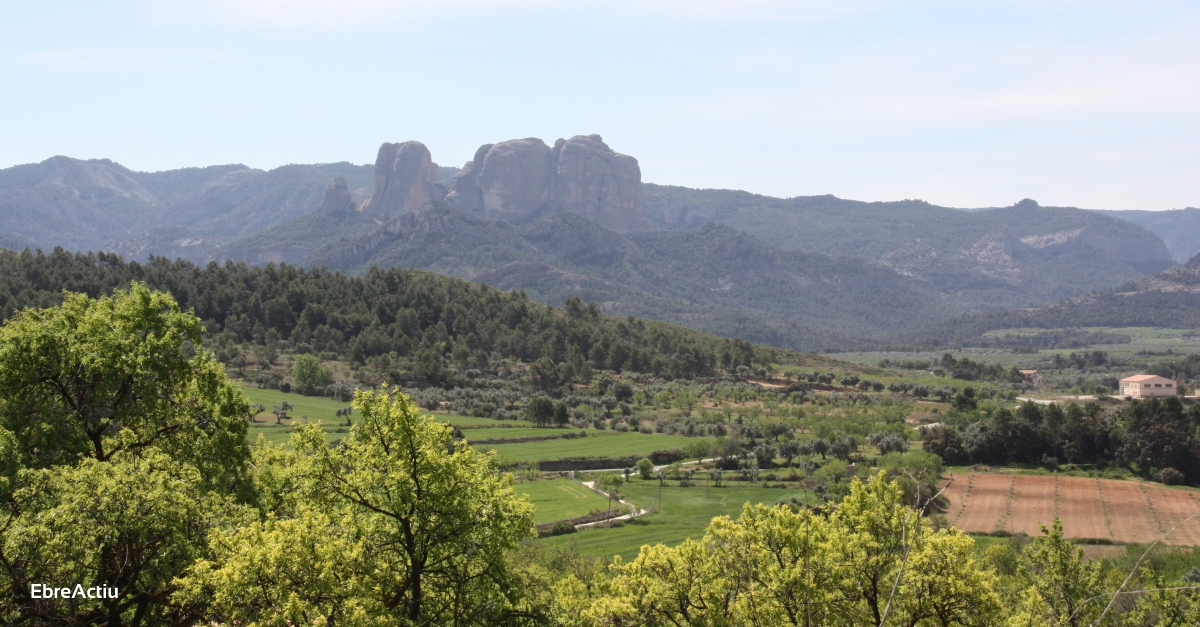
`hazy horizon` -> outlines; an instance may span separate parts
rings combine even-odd
[[[411,2],[298,0],[130,2],[110,4],[14,5],[0,10],[0,77],[10,88],[0,107],[8,123],[0,133],[0,168],[58,156],[111,159],[134,170],[149,171],[232,163],[268,170],[289,163],[372,162],[380,142],[415,139],[427,144],[439,164],[460,167],[481,144],[523,137],[557,138],[598,132],[614,150],[639,158],[645,182],[691,187],[735,189],[781,197],[829,194],[864,201],[920,199],[939,205],[968,208],[1006,206],[1028,197],[1043,205],[1156,210],[1200,207],[1200,44],[1200,6],[1180,1],[1145,5],[1003,2],[967,8],[939,2],[850,2],[828,9],[816,3],[733,2],[560,3],[525,0],[466,0],[433,5]]]

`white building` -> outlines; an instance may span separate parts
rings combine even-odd
[[[1178,395],[1179,391],[1177,381],[1156,375],[1136,375],[1120,380],[1120,395],[1125,397],[1140,398],[1172,396]]]

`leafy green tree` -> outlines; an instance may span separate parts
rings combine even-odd
[[[1034,539],[1018,569],[1018,576],[1027,588],[1027,597],[1044,610],[1055,624],[1075,627],[1092,624],[1107,604],[1107,596],[1101,597],[1105,591],[1103,564],[1099,561],[1089,561],[1084,559],[1082,550],[1065,537],[1061,520],[1056,517],[1050,528],[1040,525],[1044,535]]]
[[[7,625],[39,620],[47,623],[124,625],[177,623],[187,614],[168,600],[176,587],[175,580],[205,549],[207,534],[215,527],[247,521],[252,509],[235,505],[205,488],[199,471],[150,449],[136,456],[128,451],[109,457],[105,463],[90,457],[76,466],[24,470],[14,497],[18,512],[4,529],[3,555],[10,579],[9,599],[23,602],[0,605],[0,617]],[[55,583],[117,589],[116,599],[31,599],[30,584]]]
[[[561,383],[559,371],[553,360],[548,357],[544,356],[535,362],[531,367],[531,373],[534,377],[539,387],[543,392],[550,393],[555,391]]]
[[[637,470],[641,479],[648,480],[653,477],[654,465],[650,459],[646,458],[641,458],[636,464]]]
[[[545,427],[550,425],[555,417],[555,409],[554,402],[542,395],[531,400],[525,411],[526,417],[529,421],[540,427]]]
[[[683,449],[688,458],[695,458],[699,464],[712,453],[712,444],[706,440],[696,440],[687,444]]]
[[[16,436],[22,467],[42,468],[75,463],[83,457],[106,461],[123,452],[136,453],[154,447],[199,469],[206,485],[225,493],[245,484],[249,405],[209,354],[193,349],[200,345],[202,329],[198,318],[182,311],[171,297],[135,283],[129,290],[96,300],[80,294],[67,294],[61,307],[24,311],[0,329],[0,426]]]
[[[61,307],[24,311],[0,329],[0,500],[0,562],[3,568],[3,621],[10,624],[32,621],[98,623],[114,625],[172,622],[184,615],[168,601],[176,578],[204,549],[209,530],[246,518],[246,508],[234,504],[255,499],[246,440],[250,407],[209,354],[196,350],[202,337],[199,320],[181,310],[170,296],[136,285],[100,299],[66,293]],[[113,587],[121,591],[116,599],[31,600],[30,583],[76,582],[85,587]]]
[[[554,404],[554,415],[553,419],[556,426],[563,427],[567,426],[570,420],[570,412],[565,402],[558,402]]]
[[[292,376],[296,391],[302,394],[310,395],[318,393],[321,389],[331,384],[333,380],[333,374],[331,369],[322,365],[318,359],[311,355],[298,355],[293,363]]]
[[[367,570],[363,546],[351,535],[354,528],[344,517],[305,507],[292,518],[268,518],[232,528],[211,540],[208,556],[197,561],[180,585],[172,599],[181,606],[194,608],[207,619],[217,624],[236,624],[252,621],[257,625],[284,627],[292,625],[383,624],[389,611],[379,595],[367,588],[371,580],[360,575]]]
[[[494,624],[514,614],[520,591],[506,565],[505,553],[533,532],[531,503],[513,491],[511,476],[500,472],[493,452],[480,453],[461,441],[454,441],[450,427],[418,412],[414,403],[401,393],[384,390],[356,393],[354,406],[362,414],[352,436],[335,448],[328,446],[319,425],[301,426],[296,446],[312,457],[309,480],[317,500],[331,512],[342,513],[367,567],[346,577],[365,579],[362,586],[389,619],[409,625]],[[282,613],[284,608],[275,607],[271,612]],[[241,594],[256,595],[252,588]]]
[[[289,419],[288,412],[295,407],[288,401],[284,400],[281,404],[282,405],[274,406],[272,413],[276,416],[277,420],[276,424],[281,424],[283,419]]]

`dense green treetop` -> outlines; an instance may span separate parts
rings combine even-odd
[[[320,269],[305,270],[286,265],[249,268],[240,264],[197,266],[187,262],[154,258],[148,263],[125,262],[116,256],[71,254],[59,250],[49,255],[28,252],[0,255],[0,315],[8,319],[23,308],[57,305],[64,289],[98,297],[137,281],[172,294],[182,310],[195,312],[209,334],[226,332],[237,342],[289,339],[298,347],[347,355],[356,361],[390,353],[425,365],[451,355],[464,366],[485,363],[492,355],[532,363],[545,356],[553,362],[616,370],[625,369],[682,379],[760,363],[802,363],[808,358],[798,353],[756,346],[744,341],[719,338],[666,323],[601,315],[598,306],[572,298],[560,310],[531,301],[521,292],[509,292],[421,271],[398,269],[373,269],[360,278]],[[432,366],[425,374],[432,384],[439,380]]]
[[[0,425],[15,436],[23,466],[45,468],[89,458],[104,462],[123,452],[137,453],[152,447],[195,465],[214,488],[229,492],[242,482],[249,406],[208,352],[196,350],[202,336],[200,321],[180,309],[170,296],[136,284],[95,300],[79,294],[68,294],[60,307],[24,310],[0,329]]]

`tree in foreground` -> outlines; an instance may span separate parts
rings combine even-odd
[[[627,564],[617,558],[611,566],[614,575],[606,584],[586,586],[569,574],[556,584],[556,603],[551,613],[563,624],[576,626],[623,625],[907,625],[982,626],[1002,623],[1002,604],[995,575],[976,561],[972,539],[955,530],[931,530],[915,510],[902,505],[903,490],[880,475],[866,484],[856,481],[839,509],[826,517],[805,508],[746,504],[737,520],[724,516],[713,519],[701,540],[686,540],[677,547],[644,546],[635,560]]]
[[[506,563],[506,553],[533,532],[531,504],[513,490],[512,477],[500,471],[493,452],[480,453],[453,437],[450,427],[418,412],[414,403],[403,394],[382,390],[356,393],[354,407],[362,413],[350,437],[334,448],[328,445],[319,426],[302,426],[295,439],[305,492],[311,496],[294,521],[268,518],[264,523],[233,530],[214,544],[215,558],[198,564],[185,583],[187,601],[212,605],[218,622],[270,624],[326,624],[365,623],[419,625],[485,625],[517,620],[530,614],[521,606],[521,589]]]
[[[185,623],[189,616],[170,601],[176,579],[205,549],[212,529],[240,524],[252,515],[253,492],[246,438],[250,407],[210,356],[198,350],[202,330],[198,318],[182,311],[170,296],[136,285],[103,299],[68,293],[60,307],[23,311],[0,329],[0,622],[5,624],[124,625]],[[91,598],[35,598],[32,584],[76,587]],[[118,589],[116,598],[96,598],[96,588]]]

